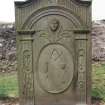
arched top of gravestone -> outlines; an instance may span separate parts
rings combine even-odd
[[[17,1],[16,0],[15,5],[21,7],[25,5],[28,5],[38,0],[26,0],[24,1]],[[92,0],[70,0],[80,5],[82,5],[87,6],[91,4]],[[58,2],[59,2],[59,1],[58,0]]]
[[[70,10],[64,7],[56,6],[46,6],[48,7],[44,7],[34,11],[28,16],[24,22],[24,24],[20,27],[23,29],[32,29],[33,25],[37,23],[38,20],[42,19],[42,16],[44,19],[44,17],[56,14],[59,16],[61,16],[67,19],[73,23],[71,24],[75,24],[73,25],[78,28],[84,26],[84,24],[82,20],[81,21],[80,17]],[[49,7],[49,11],[48,9]]]

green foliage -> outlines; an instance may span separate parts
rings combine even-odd
[[[0,76],[0,98],[5,97],[17,97],[18,95],[18,89],[17,76],[16,74],[3,74],[1,75]]]
[[[93,97],[101,99],[105,101],[105,65],[103,64],[101,64],[97,63],[99,64],[95,64],[93,65],[92,76],[92,95]],[[14,74],[4,74],[0,75],[0,98],[5,97],[18,97],[18,88],[17,75],[13,73]]]
[[[99,64],[95,64],[93,65],[92,76],[92,96],[98,98],[99,98],[105,101],[105,64],[101,64],[97,63]]]

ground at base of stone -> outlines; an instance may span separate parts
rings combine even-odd
[[[17,98],[13,98],[9,99],[0,99],[0,105],[19,105],[19,99]],[[99,100],[92,100],[92,105],[105,105],[105,102],[103,102]]]
[[[105,105],[105,102],[96,101],[91,105]]]
[[[2,99],[0,99],[0,105],[19,105],[19,99],[17,98],[6,98],[8,99],[4,98]]]

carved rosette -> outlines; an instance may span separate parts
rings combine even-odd
[[[78,87],[80,94],[79,92],[80,98],[80,102],[82,103],[86,101],[86,49],[84,48],[79,48],[78,51]],[[83,44],[82,41],[81,44]],[[85,44],[85,43],[84,42],[84,44]]]

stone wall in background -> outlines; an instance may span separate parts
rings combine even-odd
[[[8,72],[7,71],[9,72],[17,70],[16,69],[16,39],[15,28],[13,23],[0,23],[0,72],[6,72],[4,71]]]
[[[94,61],[98,61],[103,60],[101,61],[105,60],[105,20],[100,20],[102,21],[94,21],[92,24],[92,58]]]

